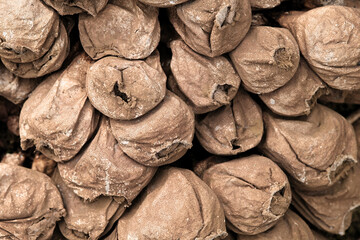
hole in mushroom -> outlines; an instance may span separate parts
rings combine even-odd
[[[275,215],[281,215],[285,213],[288,207],[288,202],[285,196],[285,192],[286,192],[285,186],[273,194],[270,205],[270,211]]]
[[[275,52],[274,54],[274,58],[279,68],[285,69],[285,70],[293,67],[294,66],[291,60],[292,60],[292,54],[291,52],[286,50],[286,48],[278,48]]]
[[[124,102],[128,103],[130,99],[129,98],[126,93],[124,93],[119,90],[119,86],[117,82],[114,84],[114,88],[113,91],[115,95],[121,98]]]
[[[229,103],[229,99],[230,101],[228,94],[229,94],[229,90],[233,87],[232,86],[227,84],[222,84],[224,85],[218,85],[215,90],[213,94],[213,99],[217,102],[224,105]]]

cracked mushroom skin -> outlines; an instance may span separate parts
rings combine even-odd
[[[0,22],[0,58],[17,63],[22,63],[31,62],[40,58],[47,52],[52,45],[59,32],[59,24],[60,20],[58,14],[52,9],[46,6],[42,1],[36,0],[15,0],[11,1],[1,1],[0,6],[0,15],[5,17],[1,17]]]
[[[341,6],[325,6],[310,10],[306,12],[292,12],[283,14],[278,20],[281,26],[288,28],[298,42],[301,53],[308,62],[310,66],[326,84],[333,88],[341,90],[353,90],[360,89],[360,48],[358,47],[360,44],[360,9]]]
[[[190,108],[180,98],[168,90],[165,98],[158,106],[143,116],[134,120],[124,121],[111,119],[110,122],[112,131],[120,146],[126,155],[138,162],[147,166],[159,166],[171,163],[181,158],[192,145],[195,128],[195,123],[194,114]]]
[[[87,201],[93,201],[100,196],[110,196],[125,199],[129,206],[133,200],[150,181],[154,175],[157,168],[141,165],[124,154],[116,140],[112,134],[108,118],[102,116],[99,129],[97,133],[88,146],[83,149],[75,158],[67,162],[58,164],[59,173],[68,187],[72,189],[74,193]]]
[[[299,64],[300,58],[299,47],[289,30],[282,28],[263,26],[253,26],[240,44],[230,53],[230,57],[239,75],[243,82],[244,88],[249,91],[258,94],[271,92],[285,85],[295,74]]]
[[[79,14],[79,29],[81,44],[88,55],[93,59],[98,59],[109,55],[127,58],[128,59],[142,59],[148,57],[156,48],[160,40],[160,26],[158,18],[158,9],[154,7],[144,5],[136,0],[130,0],[126,1],[118,0],[111,0],[106,6],[96,17],[85,14]]]
[[[147,5],[153,6],[155,7],[164,8],[173,7],[173,6],[181,4],[190,0],[138,0],[141,2]]]
[[[22,167],[0,163],[0,183],[1,195],[0,210],[0,239],[36,239],[40,240],[51,239],[56,223],[62,217],[66,215],[61,196],[58,190],[49,177],[42,173]]]
[[[204,171],[202,179],[207,183],[217,196],[223,207],[227,221],[227,227],[238,234],[253,235],[258,234],[267,230],[276,224],[280,218],[284,216],[291,202],[291,194],[290,185],[284,172],[273,162],[269,159],[258,155],[252,155],[252,156],[240,158],[222,163],[216,164]]]
[[[86,88],[89,100],[95,108],[108,117],[121,120],[129,120],[137,118],[143,115],[158,105],[164,99],[166,92],[166,76],[161,67],[159,54],[157,51],[144,60],[128,60],[116,57],[106,57],[99,60],[92,65],[89,70],[86,77]]]
[[[177,90],[181,92],[178,96],[184,96],[183,100],[192,108],[195,114],[200,114],[212,111],[224,105],[228,105],[235,96],[238,90],[241,81],[235,70],[229,60],[222,56],[211,58],[201,55],[195,52],[190,48],[181,40],[175,40],[170,43],[172,53],[171,64],[170,64],[173,77],[168,79],[174,80],[174,83],[168,85],[173,86],[174,92],[177,93]]]
[[[227,236],[225,225],[224,213],[220,203],[216,196],[208,186],[190,170],[171,167],[159,170],[154,179],[142,193],[137,201],[133,205],[119,220],[117,228],[118,239],[177,239],[181,240],[192,239],[222,239]]]
[[[240,89],[235,97],[230,104],[222,107],[212,112],[207,113],[203,119],[199,118],[196,122],[196,135],[200,143],[208,152],[218,155],[235,155],[239,153],[244,152],[256,146],[260,143],[264,131],[263,128],[262,110],[257,104],[244,90]]]
[[[285,1],[283,0],[250,0],[251,7],[257,9],[268,9],[273,8],[281,4],[282,1]]]
[[[90,64],[90,59],[85,54],[81,54],[73,60],[73,62],[63,72],[59,72],[51,75],[38,86],[24,104],[20,114],[20,137],[22,149],[27,149],[35,145],[37,150],[41,152],[47,157],[57,162],[67,161],[74,157],[80,150],[85,143],[92,135],[98,123],[99,116],[88,100],[85,88],[85,82],[86,72]]]
[[[188,46],[189,46],[195,51],[209,57],[215,57],[231,51],[239,44],[249,30],[251,22],[251,9],[249,0],[217,0],[213,1],[203,0],[198,0],[194,1],[190,1],[174,7],[170,9],[170,20],[175,29]]]
[[[80,13],[85,12],[93,16],[95,16],[105,7],[108,2],[108,0],[75,0],[77,1],[71,0],[43,0],[45,3],[53,8],[61,15],[71,15]]]
[[[295,119],[284,119],[268,113],[264,113],[264,119],[266,134],[264,141],[260,145],[260,150],[278,164],[289,175],[290,181],[297,189],[302,189],[318,191],[325,189],[334,184],[345,175],[348,170],[352,168],[357,161],[357,145],[353,128],[340,114],[318,103],[309,115]]]

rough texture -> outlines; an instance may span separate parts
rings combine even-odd
[[[59,30],[59,17],[56,12],[38,0],[14,0],[12,1],[1,1],[0,6],[0,15],[2,16],[0,20],[0,58],[17,63],[31,62],[43,56],[50,48],[58,34]]]
[[[285,1],[283,0],[250,0],[250,3],[252,8],[261,9],[266,9],[273,8],[281,4],[282,1]]]
[[[182,157],[186,152],[191,147],[195,129],[195,124],[194,115],[190,108],[178,97],[168,90],[165,98],[157,107],[145,115],[137,119],[129,121],[110,120],[112,130],[114,135],[125,154],[139,163],[149,166],[158,166],[170,163],[175,161]]]
[[[106,196],[112,196],[125,199],[130,206],[132,201],[150,181],[156,171],[156,168],[143,166],[133,160],[124,154],[112,133],[108,119],[104,116],[100,122],[100,126],[96,135],[89,145],[72,160],[58,165],[59,171],[64,181],[77,195],[86,200],[92,201],[101,195]]]
[[[328,95],[324,95],[320,97],[320,100],[326,102],[342,103],[355,104],[360,104],[360,89],[358,90],[349,91],[345,90],[339,90],[330,88],[329,90],[329,94]]]
[[[69,160],[77,154],[85,143],[91,136],[98,123],[98,115],[87,99],[85,87],[85,82],[86,72],[90,64],[90,59],[83,54],[73,60],[70,66],[62,73],[53,74],[41,83],[33,92],[29,99],[25,102],[20,114],[20,129],[21,147],[26,150],[33,145],[46,156],[58,162]]]
[[[351,90],[360,89],[360,68],[359,64],[360,54],[360,48],[357,47],[360,45],[360,10],[354,8],[339,6],[324,6],[305,12],[291,12],[282,15],[279,20],[280,24],[291,31],[298,43],[301,52],[308,62],[311,67],[327,84],[333,88],[343,90]]]
[[[96,16],[106,5],[108,2],[108,0],[43,0],[45,3],[53,8],[61,15],[70,15],[77,14],[83,12],[85,12],[92,15],[92,16]]]
[[[122,120],[129,120],[140,117],[158,105],[164,99],[166,92],[166,76],[161,67],[159,54],[157,51],[145,60],[128,60],[116,57],[106,57],[93,64],[89,70],[86,79],[86,88],[88,95],[90,101],[95,108],[110,118]]]
[[[319,97],[327,92],[326,86],[320,79],[309,67],[305,60],[302,59],[296,72],[292,79],[283,86],[273,92],[261,94],[259,95],[262,101],[275,113],[280,115],[291,116],[295,116],[306,115],[310,114],[311,110],[316,104]]]
[[[334,111],[324,106],[318,104],[312,111],[310,115],[299,119],[284,119],[275,116],[268,113],[264,113],[264,120],[266,132],[266,137],[260,146],[261,150],[269,157],[277,163],[287,172],[297,189],[306,189],[316,191],[327,188],[339,181],[345,174],[357,161],[357,146],[354,131],[351,125],[340,115]]]
[[[265,232],[259,234],[254,236],[250,236],[238,235],[236,240],[290,240],[288,239],[297,240],[318,240],[314,236],[311,230],[304,220],[291,210],[288,210],[284,216],[279,220],[275,226]]]
[[[18,166],[22,166],[25,159],[25,154],[21,152],[17,153],[7,153],[2,157],[1,162],[1,163],[5,163],[11,165]]]
[[[96,239],[105,234],[110,230],[114,223],[122,214],[125,210],[124,203],[115,201],[112,197],[100,197],[95,201],[90,203],[85,201],[79,197],[69,188],[66,185],[63,181],[57,169],[56,168],[52,178],[56,184],[60,192],[63,199],[67,214],[59,224],[60,232],[68,239],[76,240],[85,239]]]
[[[129,0],[125,1],[119,0],[113,0],[95,17],[84,14],[80,14],[79,19],[79,25],[80,39],[83,47],[87,54],[94,59],[99,59],[108,55],[123,57],[130,59],[140,59],[145,58],[153,52],[159,43],[160,37],[160,25],[158,19],[158,9],[144,5],[136,0]]]
[[[216,0],[212,1],[204,0],[199,0],[195,1],[190,1],[180,5],[176,6],[170,10],[170,20],[175,29],[184,41],[188,45],[195,51],[206,56],[213,57],[218,56],[231,51],[239,44],[249,30],[251,22],[251,9],[249,0]]]
[[[161,7],[163,8],[170,7],[186,2],[190,0],[138,0],[141,2],[148,5],[156,7]]]
[[[131,209],[124,214],[119,220],[117,227],[118,239],[127,239],[131,238],[136,239],[202,239],[207,240],[225,238],[226,234],[224,213],[219,201],[216,196],[207,185],[198,178],[194,173],[189,170],[176,168],[166,168],[159,171],[156,175],[154,179]]]
[[[45,174],[49,176],[51,176],[55,169],[57,165],[56,162],[48,158],[42,154],[40,153],[36,153],[33,160],[31,167],[31,169]]]
[[[204,118],[199,118],[196,123],[196,135],[202,146],[211,153],[219,155],[235,155],[241,152],[244,152],[258,145],[261,140],[263,133],[263,126],[262,113],[261,109],[244,90],[240,89],[230,105],[227,105],[207,114]]]
[[[0,206],[0,239],[50,239],[57,221],[66,214],[60,194],[58,190],[52,182],[51,179],[44,174],[22,167],[0,163],[0,195],[1,199]]]
[[[215,110],[223,105],[227,105],[235,96],[238,90],[241,81],[235,70],[227,59],[222,56],[212,58],[203,56],[195,52],[190,48],[181,40],[175,40],[170,43],[172,52],[171,67],[171,71],[174,77],[174,82],[169,84],[172,90],[176,93],[180,91],[179,96],[184,96],[183,100],[191,107],[196,114],[200,114]]]
[[[300,56],[298,45],[288,29],[265,26],[253,26],[242,42],[230,54],[231,59],[244,84],[245,89],[251,92],[259,94],[271,92],[285,85],[294,75],[298,67]]]
[[[251,155],[253,156],[240,158],[222,163],[216,164],[205,171],[202,178],[210,187],[215,193],[219,199],[224,209],[226,219],[228,220],[227,227],[233,231],[239,234],[255,235],[265,231],[274,226],[279,219],[286,213],[291,201],[291,194],[290,185],[284,172],[273,162],[270,159],[256,155]]]
[[[20,63],[16,63],[3,58],[2,57],[2,61],[6,68],[7,68],[16,75],[25,78],[35,78],[40,77],[55,71],[59,69],[67,56],[69,52],[70,47],[70,43],[68,35],[64,25],[60,23],[59,33],[56,38],[49,50],[40,58],[35,60],[31,62]]]

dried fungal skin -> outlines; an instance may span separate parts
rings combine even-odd
[[[1,191],[0,195],[1,199],[0,206],[0,239],[35,239],[40,240],[51,239],[51,237],[57,221],[66,214],[61,196],[58,190],[49,177],[44,174],[22,167],[0,163],[0,185]]]
[[[352,217],[352,211],[356,208],[360,206],[360,167],[358,162],[354,167],[347,172],[345,176],[329,188],[322,191],[304,191],[294,187],[293,194],[293,201],[292,203],[301,215],[318,228],[330,233],[344,235],[346,230],[350,226]]]
[[[165,8],[174,6],[188,1],[190,0],[138,0],[141,2],[148,5],[156,7]]]
[[[132,201],[150,181],[156,172],[156,168],[143,166],[125,155],[113,135],[110,127],[109,120],[104,116],[101,120],[99,130],[88,146],[73,159],[65,163],[58,163],[59,172],[67,186],[73,190],[75,194],[88,201],[93,201],[100,196],[111,196],[121,198],[125,198],[129,206]]]
[[[33,170],[37,170],[35,171],[41,172],[49,176],[51,176],[55,169],[57,165],[56,162],[40,153],[36,153],[33,160],[31,168]]]
[[[181,93],[181,95],[185,97],[184,101],[192,108],[195,114],[200,114],[215,110],[223,105],[227,105],[235,96],[238,90],[241,81],[235,70],[229,60],[222,56],[212,58],[201,55],[195,52],[181,40],[176,40],[169,43],[172,51],[171,69],[175,82],[176,87]]]
[[[314,235],[312,231],[303,219],[291,210],[288,210],[284,216],[277,222],[275,226],[264,232],[257,235],[252,236],[238,235],[236,240],[290,240],[288,239],[297,240],[317,240]]]
[[[65,184],[60,175],[58,169],[55,169],[52,179],[56,184],[60,192],[63,199],[67,214],[59,224],[60,232],[68,239],[76,240],[87,239],[97,239],[109,232],[113,225],[125,211],[125,206],[123,202],[114,200],[114,198],[102,196],[92,202],[87,202],[79,197]]]
[[[102,113],[110,118],[122,120],[129,120],[137,118],[143,115],[158,105],[164,99],[166,92],[166,76],[161,67],[159,54],[157,51],[144,60],[128,60],[117,57],[106,57],[99,60],[92,65],[87,73],[86,82],[86,88],[89,99],[93,106]]]
[[[219,156],[213,155],[201,161],[197,162],[193,165],[193,170],[195,174],[201,178],[203,178],[203,175],[206,170],[211,167],[217,164],[227,161],[227,159]]]
[[[72,15],[80,13],[85,12],[93,16],[95,16],[105,7],[108,2],[108,0],[43,0],[45,3],[53,8],[61,15]]]
[[[360,104],[360,89],[351,91],[343,90],[339,90],[330,88],[329,91],[328,89],[329,94],[321,96],[320,100],[326,102],[342,103],[353,104]]]
[[[57,13],[39,0],[15,0],[13,1],[1,1],[0,6],[0,15],[2,16],[0,20],[0,58],[17,63],[24,63],[33,61],[42,57],[50,48],[58,34],[59,30],[59,17]]]
[[[317,191],[327,188],[339,181],[346,173],[357,161],[357,146],[354,131],[351,125],[341,115],[330,109],[324,106],[317,104],[310,114],[302,118],[294,119],[285,119],[273,115],[269,113],[264,113],[264,120],[266,132],[266,137],[260,145],[261,150],[287,172],[293,185],[298,189]]]
[[[16,75],[23,78],[37,78],[53,72],[59,69],[67,56],[69,52],[70,48],[70,43],[67,31],[62,23],[60,23],[60,28],[59,33],[56,38],[49,50],[40,58],[35,60],[31,62],[21,63],[16,63],[3,58],[2,57],[2,61],[6,68],[7,68]]]
[[[38,86],[24,104],[20,114],[20,132],[21,146],[24,150],[34,145],[41,152],[47,157],[58,162],[66,161],[74,157],[80,150],[85,143],[91,136],[97,125],[99,116],[88,100],[85,88],[85,82],[86,72],[91,63],[89,58],[82,54],[75,58],[69,66],[64,72],[51,75]]]
[[[281,4],[282,1],[285,1],[283,0],[250,0],[251,7],[257,9],[268,9],[273,8]]]
[[[177,168],[164,168],[158,172],[153,180],[144,191],[138,200],[119,220],[117,228],[118,239],[126,239],[131,236],[134,239],[177,239],[181,240],[192,239],[202,239],[206,240],[223,238],[227,235],[225,225],[224,213],[220,203],[216,196],[209,187],[190,170]]]
[[[23,79],[18,77],[12,73],[0,62],[0,96],[4,97],[10,101],[15,104],[18,104],[24,101],[40,82],[40,79]]]
[[[244,152],[258,145],[261,140],[263,133],[263,127],[262,112],[260,107],[256,103],[244,90],[240,89],[230,105],[224,106],[214,111],[209,113],[202,119],[197,120],[196,125],[196,135],[201,144],[208,152],[219,155],[235,155],[241,152]]]
[[[272,92],[259,95],[262,101],[275,113],[286,116],[297,116],[306,115],[310,114],[311,110],[316,104],[318,98],[327,92],[327,87],[313,71],[309,67],[305,60],[301,59],[299,66],[295,74],[290,81],[283,86]]]
[[[79,19],[79,28],[80,38],[83,48],[90,57],[94,59],[99,59],[105,56],[111,55],[113,56],[124,57],[128,59],[142,59],[148,57],[156,48],[160,40],[160,25],[158,19],[158,9],[156,8],[144,5],[136,0],[129,0],[125,1],[119,0],[113,0],[95,17],[85,14],[80,14]]]
[[[216,194],[223,207],[227,221],[227,227],[238,234],[254,235],[265,231],[274,226],[279,219],[286,213],[291,201],[291,194],[290,185],[284,172],[273,162],[269,159],[258,155],[251,155],[253,156],[240,158],[222,163],[216,164],[205,171],[202,178]]]
[[[360,55],[360,48],[357,47],[360,45],[360,10],[353,8],[341,6],[325,6],[310,10],[306,12],[292,12],[283,14],[278,21],[283,26],[287,28],[291,31],[298,43],[302,54],[308,62],[310,66],[320,77],[323,81],[333,88],[343,90],[351,90],[360,89],[360,67],[359,63]]]
[[[298,67],[300,56],[298,45],[294,38],[288,30],[284,28],[280,28],[265,26],[253,26],[244,39],[230,54],[231,59],[235,67],[243,82],[245,89],[251,92],[259,94],[271,92],[285,85],[294,75]]]
[[[124,153],[136,161],[147,166],[158,166],[171,163],[181,158],[192,145],[195,128],[195,123],[194,114],[188,106],[178,97],[168,90],[165,98],[158,106],[143,116],[134,120],[127,121],[123,121],[111,119],[110,122],[113,133]]]
[[[13,153],[7,153],[2,157],[1,162],[1,163],[5,163],[11,165],[18,166],[22,166],[25,160],[25,154],[22,152],[15,153],[17,152]]]
[[[249,30],[251,22],[251,9],[249,0],[214,0],[210,1],[206,0],[198,0],[194,1],[190,1],[174,7],[170,9],[170,20],[175,29],[188,46],[189,46],[195,51],[206,56],[215,57],[231,51],[239,44]]]

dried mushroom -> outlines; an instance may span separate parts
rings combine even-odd
[[[170,43],[172,52],[171,67],[171,71],[174,77],[173,80],[176,80],[172,84],[176,94],[177,90],[181,92],[178,96],[184,96],[183,100],[193,109],[194,113],[199,114],[215,110],[223,105],[227,105],[235,96],[238,90],[241,80],[232,66],[229,60],[222,56],[211,58],[201,55],[195,52],[190,48],[181,40],[175,40]]]
[[[139,163],[149,166],[158,166],[171,163],[181,158],[192,145],[195,128],[194,114],[188,106],[178,97],[168,90],[165,98],[158,106],[140,118],[128,121],[123,121],[111,119],[110,122],[113,133],[124,153]]]
[[[55,0],[43,0],[45,3],[53,8],[61,15],[70,15],[77,14],[83,12],[85,12],[92,15],[92,16],[96,16],[106,5],[108,2],[108,0]]]
[[[281,4],[282,1],[285,1],[283,0],[250,0],[250,3],[252,8],[261,9],[266,9],[273,8]]]
[[[159,54],[157,51],[145,60],[128,60],[116,57],[105,57],[99,60],[92,65],[87,74],[86,81],[86,88],[88,95],[90,101],[95,108],[110,118],[122,120],[129,120],[137,118],[143,115],[158,105],[164,99],[166,92],[166,76],[161,67]]]
[[[316,104],[318,98],[327,92],[327,87],[314,72],[310,69],[305,60],[302,59],[296,72],[292,79],[283,86],[273,92],[261,94],[259,95],[262,101],[275,113],[280,115],[291,116],[295,116],[306,115],[310,114],[311,110]]]
[[[236,240],[290,240],[288,239],[297,240],[316,240],[316,239],[312,231],[309,227],[304,220],[291,210],[288,210],[284,216],[277,222],[277,224],[265,232],[252,236],[238,235]]]
[[[152,6],[165,8],[166,7],[170,7],[186,2],[190,0],[138,0],[141,2],[148,5]]]
[[[2,157],[1,162],[1,163],[5,163],[11,165],[18,166],[22,166],[25,160],[25,154],[22,152],[18,152],[20,153],[7,153]]]
[[[79,19],[79,28],[80,38],[83,48],[92,59],[99,59],[108,55],[123,57],[130,59],[140,59],[148,57],[156,48],[160,40],[160,25],[157,17],[158,13],[157,8],[146,6],[136,0],[129,0],[125,1],[119,0],[113,0],[95,17],[85,14],[80,14]]]
[[[323,81],[333,88],[343,90],[351,90],[360,89],[360,67],[359,63],[360,55],[360,48],[357,47],[360,45],[360,9],[341,6],[325,6],[310,10],[306,12],[292,12],[283,14],[279,19],[279,23],[291,31],[298,43],[301,52],[311,67],[320,77]]]
[[[59,224],[60,232],[68,239],[76,240],[87,239],[98,239],[109,231],[125,210],[124,203],[122,202],[118,202],[111,197],[102,196],[92,202],[86,202],[75,194],[70,188],[68,188],[62,179],[57,169],[56,168],[52,178],[58,187],[64,202],[65,209],[67,210],[67,214]]]
[[[51,75],[39,85],[25,103],[20,114],[20,130],[21,146],[24,150],[35,145],[38,151],[42,152],[45,156],[58,162],[66,161],[74,157],[80,150],[85,143],[91,136],[98,123],[98,114],[87,99],[85,87],[85,82],[86,72],[90,64],[90,59],[83,54],[73,60],[70,66],[62,73],[58,73]]]
[[[307,219],[310,223],[321,229],[330,233],[344,235],[347,228],[350,226],[352,217],[352,211],[356,208],[360,206],[360,167],[357,163],[353,168],[347,171],[346,176],[338,181],[332,186],[322,191],[304,191],[298,188],[294,188],[293,193],[293,201],[292,203],[301,215]]]
[[[304,189],[318,191],[329,187],[341,179],[346,173],[357,161],[357,146],[354,131],[351,125],[341,115],[330,109],[318,103],[309,115],[298,119],[284,119],[273,115],[269,113],[264,113],[264,120],[266,132],[266,137],[260,146],[261,150],[269,157],[277,163],[288,173],[297,189]]]
[[[190,170],[177,168],[166,168],[159,171],[138,200],[119,220],[117,228],[118,239],[125,239],[129,238],[136,239],[216,239],[224,238],[227,235],[225,227],[225,222],[224,213],[219,201],[216,196],[209,187]]]
[[[60,194],[58,190],[49,177],[44,174],[22,167],[0,163],[0,194],[1,198],[0,205],[0,239],[51,239],[56,223],[62,217],[66,214]]]
[[[208,152],[219,155],[235,155],[239,153],[244,152],[258,145],[261,140],[263,133],[263,126],[262,113],[261,109],[251,97],[244,90],[240,89],[230,105],[227,105],[207,114],[204,118],[199,118],[196,123],[196,135],[201,144]]]
[[[287,211],[291,201],[291,194],[290,185],[284,172],[273,162],[269,159],[258,155],[252,155],[252,156],[240,158],[222,163],[216,164],[204,171],[202,179],[207,183],[217,196],[223,207],[227,221],[227,227],[238,234],[254,235],[265,231],[274,226]]]
[[[170,9],[170,20],[175,29],[184,41],[188,45],[195,51],[206,56],[215,57],[231,51],[239,44],[249,30],[251,22],[251,9],[249,0],[217,0],[213,1],[203,0],[198,0],[194,1],[190,1],[174,7]]]
[[[271,92],[285,85],[295,74],[300,60],[299,49],[295,39],[287,29],[265,26],[253,26],[249,31],[242,42],[230,54],[231,59],[235,67],[243,82],[245,89],[251,92],[259,94]]]
[[[51,159],[47,158],[47,157],[40,153],[36,153],[33,159],[33,161],[31,167],[32,170],[37,170],[35,171],[41,172],[49,176],[51,176],[55,169],[57,165],[56,162]]]
[[[320,100],[326,102],[342,103],[355,104],[360,104],[360,89],[358,90],[349,91],[345,90],[339,90],[330,88],[329,90],[329,94],[321,96]]]
[[[99,130],[88,146],[73,159],[65,163],[58,163],[59,172],[67,186],[73,190],[75,194],[86,200],[93,201],[100,196],[112,196],[121,199],[130,205],[132,201],[150,181],[156,171],[156,168],[143,166],[125,155],[111,132],[109,121],[106,117],[103,117],[100,123]]]
[[[52,9],[46,6],[42,1],[36,0],[16,0],[12,1],[0,1],[0,15],[2,16],[0,20],[0,55],[1,59],[17,63],[24,63],[31,62],[40,58],[49,50],[59,33],[59,24],[60,20],[58,14]]]

